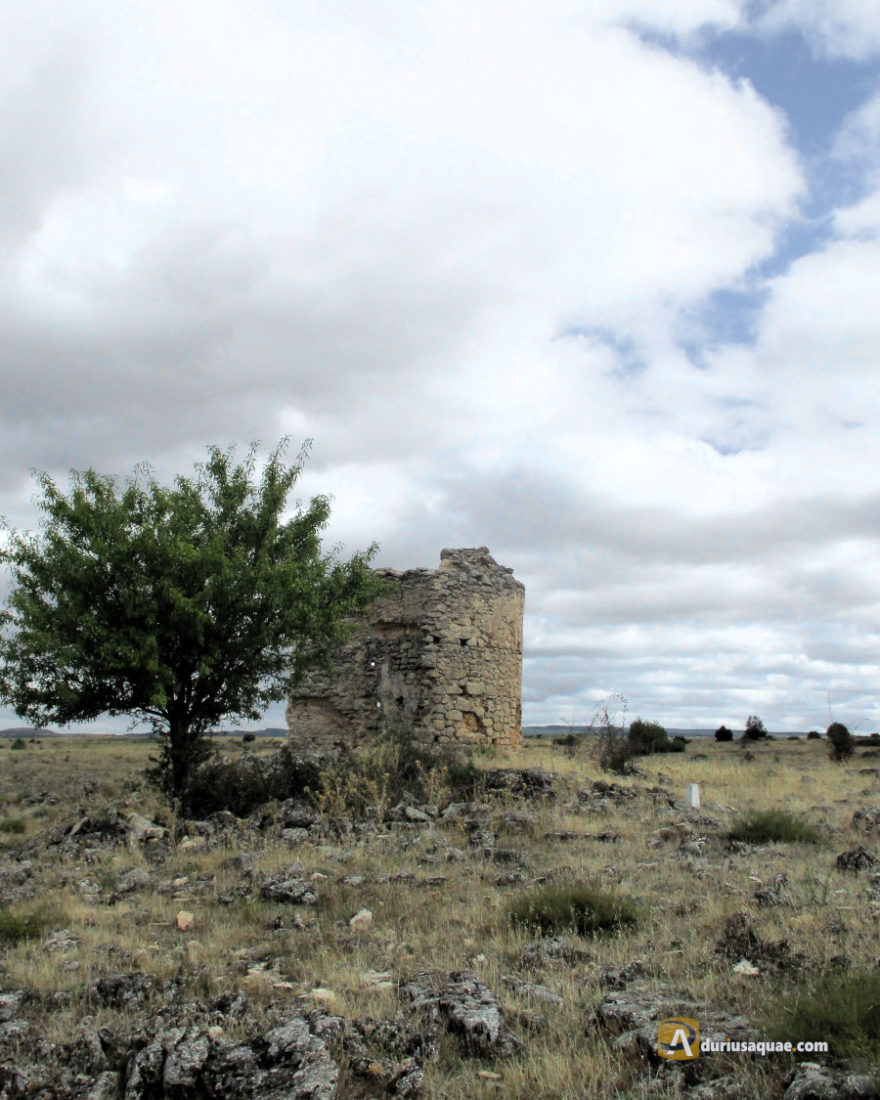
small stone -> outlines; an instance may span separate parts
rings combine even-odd
[[[207,846],[207,838],[203,836],[195,836],[191,837],[186,837],[178,844],[178,849],[182,851],[189,850],[204,850]]]
[[[372,970],[368,970],[362,976],[363,981],[372,988],[392,988],[393,984],[391,980],[392,976],[390,972],[379,972]]]
[[[309,996],[318,1003],[330,1006],[335,1006],[338,1002],[338,996],[331,990],[324,987],[315,987],[310,991]]]
[[[733,973],[743,976],[756,976],[760,974],[760,969],[747,959],[742,959],[733,966]]]

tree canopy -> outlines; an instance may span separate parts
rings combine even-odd
[[[0,694],[19,715],[39,725],[93,720],[102,715],[126,715],[149,722],[163,744],[156,775],[167,793],[185,803],[192,770],[210,752],[203,736],[224,719],[258,719],[266,705],[283,698],[311,665],[328,662],[331,650],[349,635],[358,614],[382,588],[369,567],[376,545],[344,561],[322,551],[320,535],[330,516],[329,499],[319,495],[283,520],[288,495],[300,475],[309,448],[307,442],[292,465],[282,459],[288,440],[282,440],[257,476],[257,444],[252,444],[244,462],[235,463],[233,451],[213,447],[192,476],[176,476],[172,488],[157,483],[149,467],[138,467],[125,481],[90,470],[72,472],[70,492],[64,494],[46,473],[38,474],[42,520],[39,532],[11,533],[0,557],[11,569],[13,584],[6,608],[0,614]]]

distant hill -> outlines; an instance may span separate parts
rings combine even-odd
[[[246,733],[250,733],[259,738],[286,738],[289,733],[288,728],[269,727],[261,730],[226,729],[222,730],[212,731],[210,736],[215,737],[241,737]]]
[[[21,726],[19,727],[12,727],[0,730],[0,737],[10,738],[55,737],[63,736],[59,731],[49,728],[43,729],[27,726]]]

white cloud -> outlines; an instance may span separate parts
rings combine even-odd
[[[833,649],[835,617],[874,607],[870,553],[826,554],[833,526],[865,539],[850,499],[879,490],[869,433],[846,425],[877,414],[866,385],[876,344],[870,289],[876,242],[861,239],[871,208],[839,213],[840,239],[773,281],[755,347],[721,348],[697,371],[675,342],[683,318],[717,288],[742,284],[799,210],[806,172],[782,115],[751,89],[642,41],[626,25],[634,19],[674,36],[741,24],[742,4],[713,0],[647,6],[633,2],[397,5],[163,2],[132,12],[123,6],[51,9],[65,27],[63,54],[22,6],[4,26],[18,65],[0,152],[40,186],[7,189],[6,256],[0,263],[0,325],[5,388],[0,452],[9,492],[20,492],[27,467],[125,469],[147,457],[164,473],[187,466],[211,442],[274,440],[285,430],[317,440],[301,491],[335,494],[331,537],[354,549],[378,538],[386,564],[434,565],[441,546],[486,544],[529,585],[530,718],[541,718],[567,696],[586,705],[601,688],[636,692],[641,708],[671,721],[676,693],[705,718],[704,681],[732,699],[772,675],[788,676],[778,714],[793,713],[802,637]]]
[[[794,28],[802,32],[819,54],[863,60],[880,53],[880,10],[876,5],[858,0],[776,0],[759,22],[765,29],[776,30]]]

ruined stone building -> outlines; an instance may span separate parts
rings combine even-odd
[[[524,586],[512,576],[512,570],[497,564],[486,548],[442,550],[439,569],[377,570],[394,588],[374,603],[354,638],[333,655],[334,675],[313,669],[288,702],[287,719],[292,742],[319,750],[359,743],[384,730],[401,731],[426,744],[461,744],[513,746],[521,741],[521,698]]]

